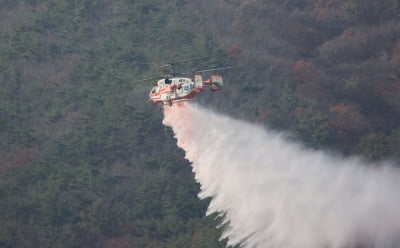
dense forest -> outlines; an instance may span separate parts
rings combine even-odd
[[[226,87],[217,94],[203,94],[195,101],[235,117],[291,133],[293,138],[314,149],[328,149],[346,155],[359,155],[369,160],[400,159],[400,0],[222,0],[218,1],[202,0],[0,0],[0,247],[225,247],[225,241],[219,241],[221,231],[216,216],[205,217],[208,201],[196,198],[200,187],[195,181],[189,164],[168,130],[162,126],[162,112],[146,98],[152,83],[132,83],[138,79],[155,76],[159,65],[167,62],[219,53],[233,47],[242,51],[234,57],[213,56],[206,60],[185,64],[181,70],[194,70],[225,66],[236,67],[222,72]]]

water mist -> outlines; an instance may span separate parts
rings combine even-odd
[[[321,152],[307,149],[298,144],[289,141],[281,134],[258,126],[233,119],[189,103],[180,103],[164,109],[164,124],[172,127],[177,139],[178,146],[185,150],[186,158],[191,162],[196,179],[201,185],[200,198],[212,197],[207,213],[219,213],[223,216],[225,225],[222,238],[226,238],[229,245],[239,245],[243,247],[299,248],[315,248],[374,247],[379,248],[400,247],[400,171],[389,164],[374,166],[368,165],[356,158],[340,158]]]

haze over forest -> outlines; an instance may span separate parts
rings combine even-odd
[[[224,55],[178,65],[177,70],[186,72],[233,65],[233,70],[220,71],[225,83],[224,89],[214,94],[206,92],[194,100],[200,104],[243,120],[290,134],[291,138],[314,150],[327,150],[345,156],[359,156],[368,161],[393,160],[397,165],[400,157],[400,3],[396,0],[192,0],[0,0],[0,247],[104,247],[108,248],[145,247],[226,247],[226,241],[218,241],[222,231],[216,228],[220,221],[215,215],[204,217],[210,199],[199,200],[197,195],[201,187],[195,182],[192,169],[167,128],[162,125],[162,112],[146,98],[153,82],[132,83],[137,80],[161,75],[158,66],[168,62],[220,53],[233,47],[242,52],[233,57]]]

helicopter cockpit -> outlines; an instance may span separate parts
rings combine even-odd
[[[172,84],[173,80],[168,78],[164,78],[166,79],[161,79],[157,81],[157,86],[162,87],[166,85],[168,85]]]

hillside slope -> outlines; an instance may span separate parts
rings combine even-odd
[[[400,36],[399,2],[388,0],[378,2],[354,0],[348,1],[337,0],[325,1],[316,0],[298,1],[254,1],[199,1],[191,2],[192,8],[198,10],[198,14],[207,13],[211,18],[204,19],[204,30],[212,34],[215,40],[222,45],[234,43],[242,48],[242,69],[231,79],[232,87],[226,109],[237,113],[239,108],[243,116],[266,123],[270,126],[290,130],[298,135],[302,141],[315,148],[328,147],[347,154],[357,153],[372,159],[399,157],[400,151],[399,129],[400,123],[400,72],[399,68]]]
[[[180,1],[91,1],[1,1],[3,31],[0,40],[0,152],[1,156],[0,199],[0,247],[218,247],[218,233],[213,219],[204,217],[207,202],[197,200],[198,185],[194,181],[190,168],[161,123],[162,114],[157,107],[147,101],[148,84],[134,85],[133,81],[156,73],[149,63],[168,61],[176,56],[189,57],[202,55],[215,48],[206,44],[205,38],[186,27],[191,18],[182,8]]]
[[[191,70],[235,64],[236,69],[223,72],[226,87],[217,96],[205,93],[196,100],[202,104],[250,121],[289,131],[308,146],[335,150],[345,154],[359,154],[371,159],[398,158],[400,154],[400,6],[399,1],[341,0],[244,1],[124,0],[14,0],[0,1],[0,210],[0,247],[224,247],[226,243],[218,241],[220,234],[214,216],[204,217],[208,202],[196,199],[199,187],[194,181],[190,167],[167,130],[161,125],[162,113],[146,99],[150,84],[133,84],[135,80],[158,75],[157,65],[170,61],[209,55],[235,45],[241,48],[242,54],[233,62],[221,56],[182,68]]]

